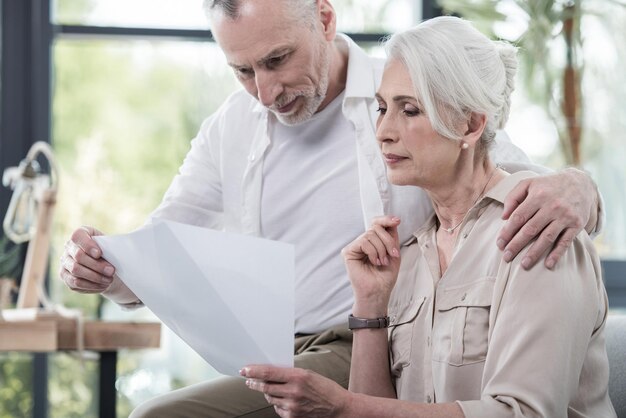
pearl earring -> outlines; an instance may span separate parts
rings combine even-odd
[[[469,148],[469,144],[464,142],[463,142],[461,146],[462,150],[463,148],[464,150]]]

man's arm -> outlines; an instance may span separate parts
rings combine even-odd
[[[545,266],[551,270],[584,226],[588,233],[596,233],[600,230],[602,214],[602,201],[596,186],[592,179],[582,171],[572,168],[568,168],[555,173],[544,167],[532,164],[523,151],[514,145],[504,131],[498,131],[495,146],[490,153],[492,159],[510,173],[523,170],[528,170],[538,173],[539,177],[523,181],[507,196],[503,218],[508,220],[497,238],[497,245],[504,253],[504,258],[508,263],[528,244],[536,238],[522,262],[523,268],[528,269],[535,265],[546,253]]]
[[[546,253],[545,266],[550,270],[563,255],[576,236],[585,227],[588,233],[598,232],[602,210],[601,199],[596,185],[587,174],[574,168],[567,168],[556,173],[548,174],[522,181],[510,192],[505,201],[503,219],[508,219],[497,239],[497,245],[504,253],[504,260],[509,262],[530,242],[537,237],[522,260],[522,267],[528,269],[535,265]]]
[[[166,193],[163,201],[149,217],[147,224],[157,219],[165,219],[219,229],[222,225],[222,206],[221,183],[218,166],[214,165],[210,137],[216,135],[215,115],[205,120],[197,136],[191,143],[191,148],[180,169]],[[144,306],[139,299],[119,278],[115,273],[115,267],[102,257],[102,251],[92,237],[103,233],[89,226],[76,229],[66,244],[61,260],[59,276],[71,290],[81,293],[99,293],[126,309]]]

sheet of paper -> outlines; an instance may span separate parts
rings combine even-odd
[[[243,235],[223,232],[167,221],[162,221],[125,235],[95,237],[106,259],[115,266],[119,277],[159,319],[182,339],[220,373],[236,376],[242,367],[249,364],[268,364],[293,367],[294,319],[294,249],[292,245]]]

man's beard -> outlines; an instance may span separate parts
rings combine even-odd
[[[310,119],[316,112],[326,97],[329,83],[330,53],[327,49],[323,49],[320,55],[320,70],[321,74],[319,84],[309,89],[303,90],[279,97],[275,103],[270,109],[276,116],[281,123],[291,126],[297,125]],[[290,103],[300,96],[304,101],[300,108],[293,113],[287,114],[282,114],[276,110]]]

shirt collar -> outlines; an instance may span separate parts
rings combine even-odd
[[[384,60],[369,57],[365,51],[346,35],[338,33],[336,42],[346,42],[349,50],[347,74],[345,93],[345,98],[362,98],[373,99],[376,93],[377,86],[382,74]]]
[[[487,205],[486,199],[491,199],[503,204],[506,197],[520,181],[537,176],[536,173],[529,171],[521,171],[507,175],[493,187],[485,193],[485,194],[476,205],[482,207]],[[430,232],[436,225],[436,215],[434,214],[413,234],[413,237],[403,245],[410,245],[416,242],[423,242],[430,236],[425,236],[425,234],[430,234]]]
[[[487,191],[481,201],[488,198],[492,199],[503,204],[506,197],[520,181],[537,176],[537,174],[533,172],[529,171],[519,171],[512,174],[508,175],[499,182],[493,187]]]

